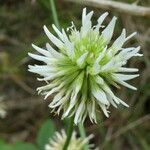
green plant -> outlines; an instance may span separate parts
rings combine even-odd
[[[53,135],[55,131],[55,128],[53,122],[49,119],[44,122],[39,130],[38,135],[37,133],[36,143],[34,144],[26,142],[20,141],[18,141],[12,144],[10,144],[1,139],[0,140],[0,150],[44,150],[45,143],[46,144],[47,144],[49,140]]]

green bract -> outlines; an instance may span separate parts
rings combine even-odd
[[[124,81],[132,79],[140,75],[137,74],[126,74],[139,71],[135,68],[127,68],[123,67],[127,62],[127,60],[134,56],[142,56],[142,54],[139,54],[140,47],[136,47],[123,48],[123,44],[133,36],[137,33],[132,34],[126,38],[126,31],[127,30],[123,29],[119,37],[115,40],[111,46],[110,45],[111,38],[112,38],[117,17],[113,17],[109,24],[105,28],[102,24],[104,20],[108,14],[107,12],[103,14],[99,17],[95,26],[92,26],[91,18],[94,12],[92,11],[86,15],[86,9],[83,9],[82,18],[82,25],[80,30],[77,30],[73,22],[72,21],[72,26],[68,28],[69,33],[68,36],[65,30],[59,31],[55,25],[52,26],[58,37],[58,38],[51,33],[49,31],[45,25],[44,30],[46,34],[50,40],[55,46],[59,50],[55,50],[49,43],[46,43],[46,49],[40,48],[32,44],[33,48],[43,55],[31,54],[28,55],[35,59],[44,63],[43,65],[39,65],[29,66],[29,71],[36,73],[44,78],[38,78],[39,81],[46,81],[46,85],[38,88],[38,92],[45,96],[45,99],[51,95],[55,93],[55,95],[49,106],[53,111],[59,114],[61,110],[63,111],[62,118],[74,116],[74,123],[84,122],[87,115],[92,122],[97,122],[96,112],[100,107],[105,114],[108,118],[109,114],[108,108],[110,104],[117,108],[117,105],[122,104],[127,107],[129,106],[116,96],[112,91],[110,87],[112,85],[116,87],[119,87],[118,83],[123,85],[136,91],[136,88]],[[100,28],[104,28],[102,32],[99,31]]]

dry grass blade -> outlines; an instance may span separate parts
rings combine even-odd
[[[65,0],[67,1],[79,3],[87,5],[92,6],[99,8],[110,10],[113,10],[119,12],[128,14],[137,16],[146,17],[150,17],[150,8],[146,7],[139,6],[125,3],[113,1],[101,0],[82,0],[84,1],[78,0]]]
[[[128,125],[123,127],[113,134],[111,135],[110,135],[109,139],[107,136],[107,140],[109,141],[118,137],[123,134],[129,130],[130,130],[143,123],[149,120],[150,120],[150,114],[146,115],[143,117],[135,121],[128,124]]]

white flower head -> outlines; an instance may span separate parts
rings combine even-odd
[[[112,38],[117,17],[113,17],[109,24],[105,28],[102,24],[104,20],[108,14],[107,12],[103,14],[99,17],[95,26],[92,26],[91,19],[94,11],[87,13],[84,7],[82,15],[82,25],[80,30],[77,30],[74,24],[66,30],[70,30],[69,36],[63,28],[62,31],[58,30],[56,26],[52,25],[53,28],[57,35],[57,37],[50,32],[45,25],[44,30],[46,34],[57,50],[55,50],[48,42],[46,45],[46,49],[41,48],[36,46],[32,44],[33,48],[42,55],[33,54],[29,53],[29,56],[35,59],[44,63],[43,65],[35,65],[33,66],[29,65],[29,71],[35,73],[39,74],[43,78],[38,78],[39,81],[46,81],[46,85],[41,87],[37,88],[38,92],[45,95],[45,99],[51,95],[55,93],[55,95],[49,106],[52,110],[59,114],[62,109],[63,114],[62,118],[74,116],[74,123],[84,122],[85,119],[88,115],[91,121],[97,123],[96,115],[96,111],[100,108],[108,118],[109,114],[108,107],[112,105],[117,108],[118,105],[121,104],[127,107],[129,106],[115,95],[112,91],[110,87],[112,85],[118,88],[118,84],[123,85],[131,89],[136,90],[136,88],[125,81],[127,81],[134,78],[139,76],[139,74],[130,74],[139,71],[135,68],[129,68],[123,67],[131,57],[136,56],[142,56],[142,54],[139,54],[140,47],[135,47],[123,48],[123,44],[137,33],[134,33],[126,37],[126,31],[124,28],[119,36],[110,47],[110,42]],[[104,28],[102,32],[99,31],[100,28]]]
[[[57,132],[55,134],[53,138],[49,140],[49,143],[45,145],[45,150],[62,150],[64,146],[67,136],[64,130],[61,130],[61,133]],[[93,145],[91,144],[89,144],[89,140],[94,137],[92,136],[94,135],[90,135],[84,139],[80,138],[81,137],[77,138],[76,136],[76,132],[73,132],[70,142],[68,146],[68,150],[83,150],[84,146],[87,145],[88,145],[89,149],[90,150],[92,150]]]

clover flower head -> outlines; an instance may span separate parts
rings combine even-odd
[[[92,26],[91,19],[94,11],[87,13],[84,7],[82,15],[82,24],[81,29],[78,30],[75,26],[73,22],[71,27],[67,28],[67,32],[63,29],[60,31],[54,24],[52,27],[58,36],[54,36],[44,25],[44,30],[46,34],[55,47],[55,50],[48,42],[46,45],[46,49],[41,48],[33,44],[32,47],[42,55],[40,55],[29,53],[29,56],[39,61],[44,62],[44,65],[35,65],[33,66],[29,65],[29,71],[38,74],[44,78],[38,78],[39,81],[46,81],[46,85],[41,87],[37,88],[38,92],[45,95],[45,99],[51,95],[55,93],[55,95],[49,106],[52,110],[59,114],[62,109],[62,118],[74,116],[74,123],[84,122],[85,119],[88,115],[91,121],[97,123],[96,114],[97,110],[101,109],[108,118],[109,114],[108,107],[112,105],[117,108],[118,105],[121,104],[127,107],[129,106],[114,94],[111,88],[113,86],[119,88],[119,84],[131,89],[136,90],[136,88],[125,81],[127,81],[134,78],[139,76],[139,74],[132,74],[139,70],[135,68],[129,68],[123,67],[131,57],[136,56],[142,56],[142,54],[139,54],[140,47],[132,47],[124,48],[123,45],[126,41],[133,37],[136,33],[135,32],[128,36],[126,36],[126,31],[127,30],[123,29],[119,37],[111,44],[110,44],[113,34],[116,21],[117,17],[113,17],[112,19],[106,27],[102,24],[104,20],[108,14],[107,12],[101,15],[98,19],[96,25]]]
[[[49,143],[45,145],[45,150],[62,150],[64,146],[67,136],[64,130],[61,130],[61,133],[57,132],[55,134],[53,138],[49,140]],[[71,138],[70,142],[68,146],[68,150],[83,150],[84,146],[87,145],[87,143],[89,148],[89,150],[92,150],[93,145],[92,144],[88,144],[89,143],[89,141],[93,136],[94,135],[90,135],[84,139],[80,138],[77,138],[76,136],[76,132],[74,131]]]

